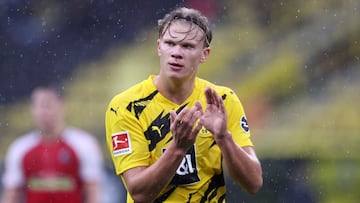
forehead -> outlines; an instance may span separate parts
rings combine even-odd
[[[164,39],[169,39],[177,41],[192,41],[203,42],[205,35],[201,28],[194,24],[190,22],[179,20],[171,22],[169,26],[162,37]]]
[[[37,89],[39,90],[35,90],[32,95],[32,100],[33,102],[46,101],[55,101],[60,100],[54,91],[53,91],[46,89]]]

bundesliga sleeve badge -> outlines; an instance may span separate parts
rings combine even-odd
[[[129,134],[127,131],[123,131],[123,132],[114,133],[112,136],[113,155],[115,157],[122,155],[131,153],[132,152],[131,143],[130,139]]]
[[[241,118],[240,123],[240,125],[244,132],[247,133],[250,131],[247,120],[244,114]]]

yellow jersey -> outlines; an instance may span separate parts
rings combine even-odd
[[[253,146],[250,137],[250,132],[241,102],[233,91],[227,87],[219,86],[199,78],[195,78],[195,86],[193,92],[183,103],[179,105],[172,102],[160,94],[153,83],[154,75],[150,75],[149,78],[137,84],[125,91],[115,96],[111,101],[106,111],[105,121],[107,146],[110,152],[117,175],[121,175],[125,171],[132,168],[140,166],[149,166],[156,162],[172,141],[172,135],[170,131],[170,116],[169,111],[174,110],[178,113],[185,107],[191,108],[198,100],[205,109],[206,107],[206,99],[204,91],[207,86],[213,87],[219,95],[221,95],[225,105],[228,116],[228,129],[232,134],[234,140],[240,146]],[[211,133],[203,127],[200,131],[193,146],[189,149],[171,182],[158,197],[155,202],[172,202],[170,203],[199,202],[209,203],[212,202],[225,202],[225,195],[226,191],[222,163],[222,157],[220,149],[216,144]],[[133,201],[128,193],[127,202],[130,203]]]

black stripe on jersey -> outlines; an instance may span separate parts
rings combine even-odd
[[[151,151],[155,148],[157,143],[164,139],[166,136],[170,131],[170,115],[168,112],[167,114],[163,116],[164,112],[163,110],[153,121],[144,133],[146,139],[150,141],[149,147],[149,151]],[[187,104],[186,104],[178,108],[175,113],[179,113]],[[171,137],[169,141],[172,139]]]
[[[211,182],[209,183],[208,188],[205,192],[204,195],[201,200],[200,203],[210,202],[210,200],[211,200],[217,196],[217,189],[220,187],[225,186],[225,182],[223,174],[218,174],[220,175],[215,175],[211,178]],[[219,198],[218,202],[222,202],[225,198],[225,194]]]
[[[164,139],[166,134],[169,132],[170,132],[170,115],[169,113],[167,114],[163,117],[163,115],[164,111],[163,110],[151,124],[148,128],[144,133],[146,139],[150,141],[149,146],[149,151],[151,151],[155,148],[157,143]]]
[[[165,199],[166,201],[168,197],[175,191],[176,187],[175,185],[174,187],[173,187],[168,191],[156,199],[153,203],[161,203],[165,201]]]
[[[210,146],[209,149],[213,147],[215,144],[216,146],[216,141],[214,140]]]
[[[151,94],[144,98],[139,99],[131,102],[128,104],[127,109],[130,112],[132,112],[132,108],[134,111],[135,117],[138,119],[143,110],[145,109],[147,104],[151,101],[158,92],[158,89],[151,93]]]

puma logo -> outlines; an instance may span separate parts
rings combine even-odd
[[[157,132],[160,137],[162,137],[161,129],[164,127],[164,123],[163,125],[162,123],[160,127],[156,126],[152,126],[151,128],[152,130]]]
[[[115,110],[115,109],[111,107],[110,110],[110,111],[114,112],[117,117],[117,111],[119,107]]]

